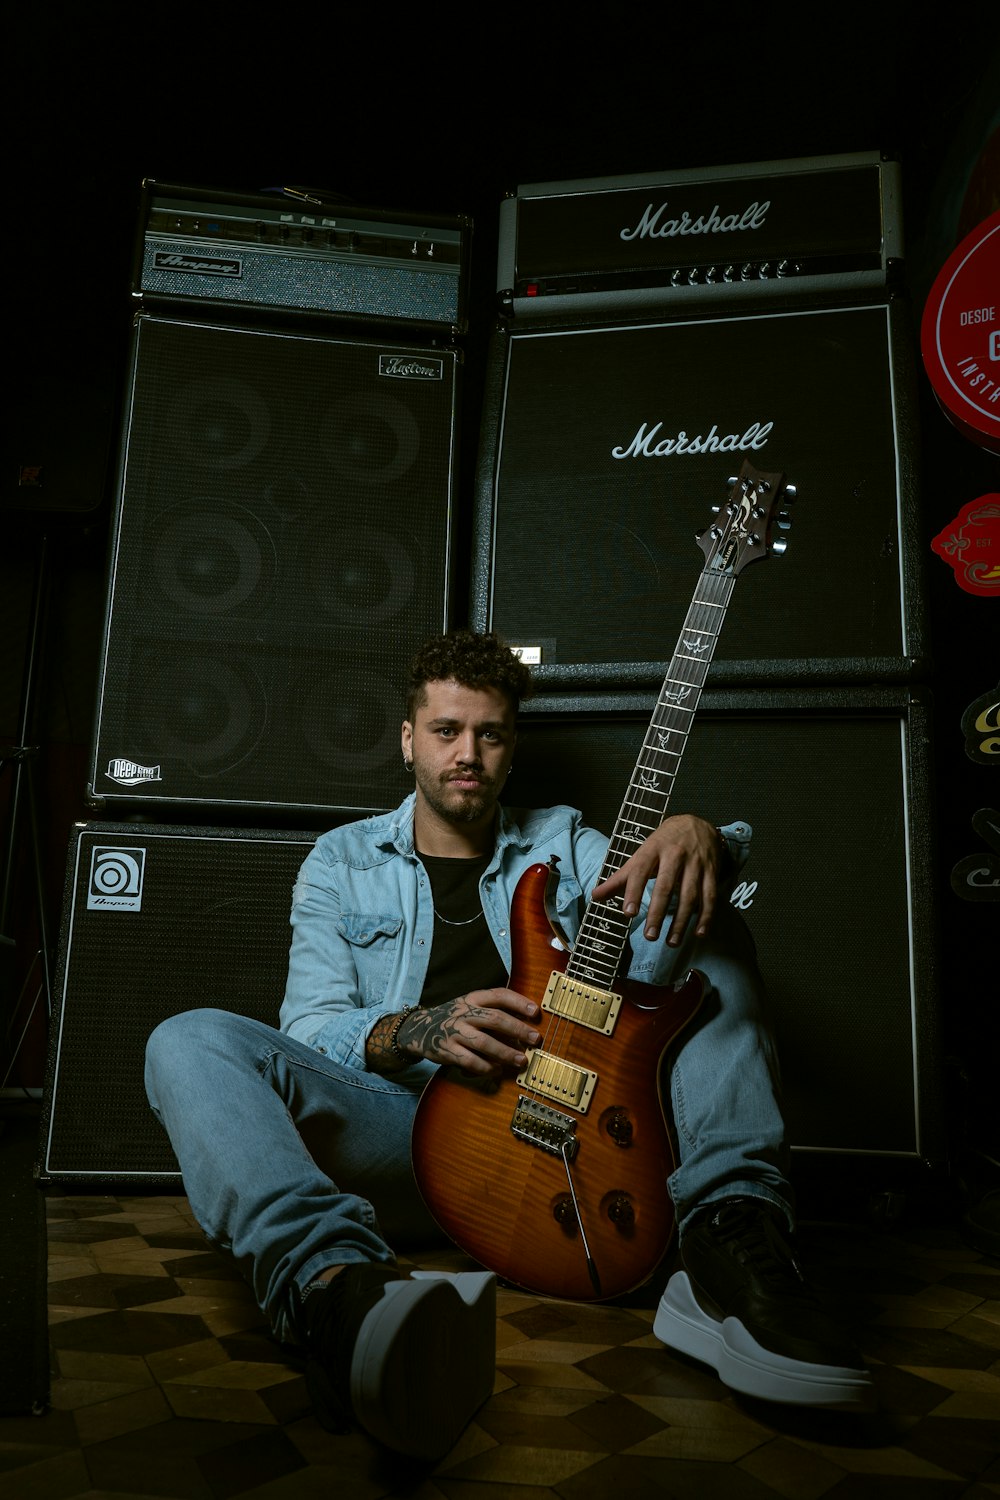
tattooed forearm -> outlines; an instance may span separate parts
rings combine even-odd
[[[420,1055],[433,1061],[443,1061],[449,1054],[448,1043],[459,1036],[459,1024],[470,1020],[481,1021],[488,1017],[486,1008],[469,1003],[466,996],[461,996],[453,1002],[430,1010],[413,1012],[402,1025],[399,1038],[400,1045],[411,1050],[418,1050]]]
[[[450,1064],[474,1073],[489,1073],[508,1066],[523,1066],[526,1055],[523,1049],[538,1044],[540,1035],[531,1024],[540,1013],[536,1003],[507,989],[475,991],[429,1009],[414,1006],[390,1016],[379,1017],[366,1040],[366,1063],[370,1070],[384,1074],[394,1073],[423,1058],[438,1064]]]

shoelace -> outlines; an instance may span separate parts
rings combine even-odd
[[[791,1249],[782,1236],[774,1220],[766,1209],[761,1210],[741,1202],[725,1204],[713,1215],[712,1222],[724,1243],[733,1247],[736,1258],[740,1264],[752,1263],[755,1270],[764,1278],[771,1281],[785,1281],[791,1272],[800,1291],[809,1291],[803,1272]]]

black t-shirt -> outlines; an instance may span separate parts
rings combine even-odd
[[[430,879],[435,913],[433,941],[427,976],[420,1004],[427,1008],[451,1000],[472,990],[506,985],[508,974],[507,968],[493,941],[480,901],[479,880],[493,857],[491,853],[471,859],[419,855]]]

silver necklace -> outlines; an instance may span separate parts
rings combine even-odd
[[[435,917],[444,924],[456,927],[460,927],[470,925],[478,920],[483,914],[482,908],[471,918],[459,921],[445,918],[434,905],[433,909]]]

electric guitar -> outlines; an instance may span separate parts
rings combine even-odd
[[[669,1249],[676,1223],[666,1184],[675,1164],[661,1082],[663,1056],[692,1020],[701,1004],[704,980],[693,970],[673,986],[654,986],[622,978],[631,921],[623,915],[621,898],[588,903],[572,954],[561,944],[547,898],[558,875],[554,862],[530,866],[517,884],[511,912],[512,962],[509,987],[541,1003],[540,1045],[528,1051],[525,1067],[483,1081],[453,1068],[441,1068],[425,1087],[415,1117],[412,1142],[416,1179],[430,1212],[455,1244],[498,1276],[531,1292],[579,1301],[610,1300],[646,1283]],[[750,562],[784,551],[785,538],[771,534],[790,525],[784,505],[796,493],[780,473],[760,474],[745,462],[716,518],[696,539],[707,557],[609,843],[601,880],[618,871],[662,820],[737,577]]]

